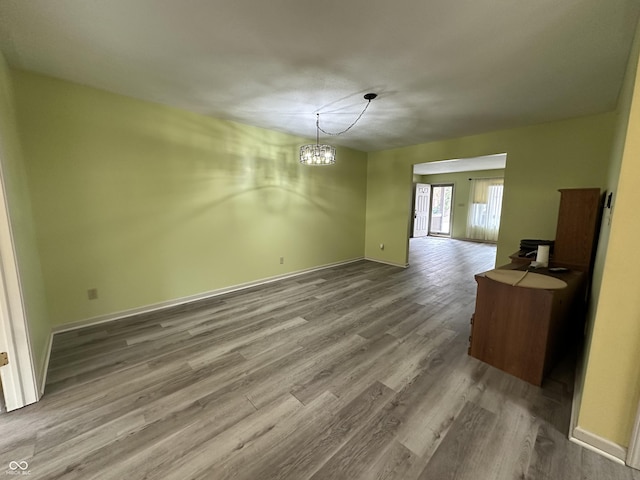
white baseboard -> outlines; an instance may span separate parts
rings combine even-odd
[[[171,300],[158,303],[85,319],[74,322],[56,326],[52,330],[53,334],[60,333],[109,322],[140,314],[153,312],[180,305],[210,298],[229,293],[257,286],[274,282],[325,269],[348,264],[363,260],[363,256],[352,259],[333,263],[266,278],[218,289],[211,291]]]
[[[573,429],[573,433],[569,438],[570,441],[601,455],[617,463],[624,465],[627,454],[627,449],[616,443],[601,437],[578,426]]]
[[[384,264],[398,267],[403,268],[408,268],[409,264],[408,263],[402,264],[382,260],[374,258],[367,257],[363,258],[368,261]]]

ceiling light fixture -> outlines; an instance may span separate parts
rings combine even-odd
[[[322,166],[335,164],[335,158],[336,152],[335,147],[325,144],[319,144],[319,135],[320,131],[328,135],[337,136],[345,133],[351,129],[360,119],[367,109],[372,100],[377,97],[377,93],[368,93],[363,96],[367,103],[362,111],[355,121],[344,130],[340,132],[334,133],[327,132],[320,127],[319,120],[319,113],[317,113],[316,126],[316,143],[300,146],[300,163],[305,165]]]

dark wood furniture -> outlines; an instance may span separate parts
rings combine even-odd
[[[554,250],[549,267],[559,266],[568,268],[569,272],[554,274],[547,269],[536,269],[535,272],[555,276],[567,281],[567,287],[559,290],[536,289],[509,285],[490,279],[483,273],[475,276],[478,286],[475,312],[472,318],[469,354],[474,357],[536,385],[540,385],[545,375],[577,335],[584,320],[587,290],[592,268],[601,214],[602,198],[599,188],[560,189],[561,197]],[[526,270],[529,266],[530,259],[520,257],[517,251],[510,258],[512,263],[501,268]]]
[[[554,264],[586,272],[591,272],[592,268],[601,215],[602,197],[599,188],[584,188],[580,189],[560,189],[561,196],[556,234],[553,262]]]
[[[565,349],[575,316],[580,314],[579,300],[585,277],[583,273],[578,271],[571,271],[553,276],[567,282],[567,288],[553,290],[513,286],[490,279],[483,273],[475,276],[478,286],[475,313],[472,320],[469,354],[474,357],[535,385],[541,385],[543,378]],[[548,270],[536,269],[537,273],[549,274]]]

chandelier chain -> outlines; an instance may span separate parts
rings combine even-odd
[[[326,131],[320,127],[319,122],[319,113],[317,113],[317,119],[316,123],[317,129],[323,132],[324,134],[332,136],[338,136],[343,134],[349,131],[353,127],[354,127],[364,114],[368,108],[370,104],[372,99],[368,99],[368,101],[364,108],[357,118],[344,130],[336,133]]]

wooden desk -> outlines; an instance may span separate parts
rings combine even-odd
[[[541,385],[544,377],[572,341],[570,333],[575,330],[582,320],[585,276],[583,272],[573,271],[556,274],[549,273],[547,269],[536,269],[532,271],[562,279],[567,283],[567,288],[552,290],[514,286],[489,279],[484,272],[475,276],[478,286],[475,313],[472,318],[469,354],[476,358],[535,385]],[[526,267],[512,264],[505,268],[525,271]]]

